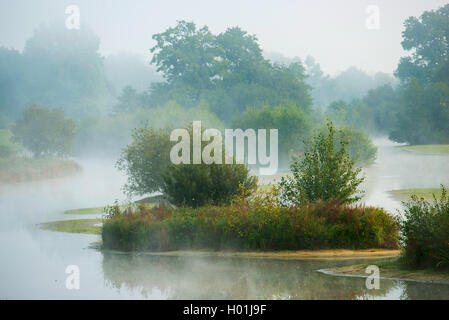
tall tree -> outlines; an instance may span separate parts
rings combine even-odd
[[[248,106],[260,108],[265,105],[295,104],[305,110],[309,108],[311,102],[308,85],[304,82],[305,76],[301,63],[292,64],[290,67],[272,64],[264,58],[256,37],[237,27],[230,28],[218,35],[213,35],[207,27],[197,28],[195,24],[191,22],[180,21],[176,27],[168,29],[164,32],[153,36],[157,43],[151,50],[154,55],[152,61],[163,74],[167,81],[163,83],[156,83],[152,85],[148,105],[163,104],[169,100],[174,100],[185,106],[193,106],[201,99],[207,100],[213,112],[229,123],[235,117],[236,113],[244,112]]]
[[[411,55],[401,58],[396,74],[401,80],[406,81],[416,78],[425,83],[431,80],[433,75],[447,60],[449,56],[449,3],[437,10],[429,11],[425,11],[419,18],[415,17],[410,17],[404,22],[405,29],[402,34],[403,37],[402,46],[404,50],[409,51]]]

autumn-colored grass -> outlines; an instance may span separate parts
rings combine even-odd
[[[121,210],[118,206],[112,209],[109,216],[104,222],[102,230],[103,246],[108,249],[161,251],[189,249],[278,250],[333,249],[356,249],[381,248],[396,249],[398,245],[398,225],[396,220],[383,209],[372,207],[341,205],[336,202],[319,202],[296,207],[286,208],[274,206],[268,203],[259,204],[244,202],[235,202],[228,206],[207,206],[194,209],[190,208],[175,208],[163,205],[152,208],[138,207],[137,209]]]

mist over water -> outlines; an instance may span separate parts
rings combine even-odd
[[[366,182],[360,187],[367,192],[362,202],[368,205],[379,206],[384,208],[393,213],[402,208],[400,201],[393,199],[387,192],[391,190],[417,188],[439,188],[441,184],[447,186],[449,183],[449,176],[446,172],[449,167],[449,159],[448,155],[442,154],[429,154],[402,150],[397,148],[400,144],[391,141],[385,138],[376,138],[372,140],[378,148],[377,160],[374,164],[364,169],[366,176]]]
[[[365,263],[373,264],[381,258],[291,259],[246,257],[218,252],[123,252],[100,249],[101,235],[44,230],[43,222],[92,219],[73,228],[90,228],[103,214],[65,214],[69,210],[135,202],[123,192],[126,181],[128,193],[144,194],[164,189],[164,194],[173,204],[191,206],[185,211],[141,209],[147,215],[133,216],[147,228],[137,230],[135,239],[125,235],[136,230],[127,217],[113,217],[104,232],[111,234],[107,248],[184,248],[181,238],[198,248],[221,236],[222,246],[236,243],[253,248],[293,248],[352,247],[398,248],[394,219],[375,210],[348,210],[330,203],[321,217],[312,217],[302,208],[291,207],[292,217],[280,217],[270,201],[247,209],[237,206],[217,208],[217,214],[201,207],[209,203],[226,204],[236,194],[255,190],[252,178],[244,170],[200,169],[168,166],[169,132],[176,129],[212,129],[271,130],[266,154],[279,170],[272,176],[262,176],[259,165],[250,166],[251,174],[258,175],[260,190],[277,181],[288,172],[292,154],[303,154],[311,166],[302,171],[311,178],[300,181],[315,191],[300,200],[313,202],[321,198],[337,198],[342,204],[352,199],[343,186],[359,181],[348,178],[355,168],[347,169],[348,156],[362,166],[366,179],[358,188],[366,192],[359,205],[381,207],[393,215],[402,215],[403,204],[391,195],[391,190],[449,187],[449,154],[405,151],[397,141],[428,150],[449,150],[449,25],[440,22],[449,18],[448,0],[346,1],[344,5],[328,0],[304,1],[260,1],[208,2],[136,0],[131,3],[116,0],[40,1],[13,0],[0,3],[0,299],[449,299],[449,284],[380,278],[380,289],[368,290],[365,277],[332,275],[321,269]],[[439,266],[447,262],[449,224],[435,217],[432,231],[427,220],[421,218],[422,228],[405,236],[419,235],[429,243],[415,252],[422,267]],[[69,266],[79,267],[80,289],[68,289]],[[345,157],[336,157],[332,141],[344,142],[349,137]],[[301,196],[302,191],[287,187],[280,196]],[[344,211],[341,227],[330,224],[337,220],[334,208]],[[247,220],[267,227],[244,229]],[[183,218],[198,211],[206,212],[198,219]],[[186,130],[188,143],[199,141]],[[211,238],[193,232],[211,230]],[[364,217],[354,219],[351,212],[363,212]],[[263,150],[258,137],[254,152]],[[204,134],[198,144],[206,146]],[[204,161],[205,148],[198,148]],[[432,263],[425,264],[423,252]],[[409,241],[411,248],[421,241]],[[123,171],[116,169],[117,159]],[[247,149],[253,146],[248,138]]]
[[[0,240],[4,245],[0,251],[1,270],[0,275],[0,298],[104,298],[115,296],[103,290],[101,264],[102,258],[99,252],[87,249],[90,243],[98,240],[97,236],[62,233],[40,230],[35,224],[49,221],[79,218],[69,215],[64,215],[63,210],[112,204],[115,199],[122,200],[126,198],[120,189],[126,179],[114,167],[114,161],[101,159],[77,159],[83,169],[81,174],[62,178],[10,185],[2,185],[0,191]],[[74,264],[79,266],[85,290],[67,290],[65,286],[65,267]],[[82,216],[87,218],[92,216]]]
[[[280,299],[444,299],[449,299],[449,286],[414,282],[381,279],[381,290],[366,290],[365,279],[352,277],[336,277],[316,272],[319,269],[365,262],[360,260],[332,261],[292,261],[257,259],[206,257],[177,257],[140,254],[124,254],[104,253],[88,246],[93,242],[100,240],[100,236],[46,231],[39,228],[36,224],[53,220],[89,218],[93,215],[76,216],[63,214],[63,210],[112,204],[114,200],[125,201],[126,197],[121,190],[126,178],[115,169],[113,160],[97,159],[76,159],[84,167],[81,174],[58,179],[2,186],[0,192],[0,240],[4,244],[0,249],[0,298],[49,299],[53,298],[70,299],[84,298],[91,299],[117,298],[122,299]],[[448,183],[448,177],[441,174],[449,164],[449,156],[420,154],[397,149],[394,144],[385,139],[376,139],[379,149],[377,162],[365,170],[368,179],[363,187],[367,192],[365,199],[366,204],[383,206],[391,212],[400,208],[401,204],[388,196],[387,191],[394,189],[420,187],[437,187],[442,183]],[[64,271],[68,265],[78,265],[80,269],[80,290],[68,290],[65,285],[67,275]]]

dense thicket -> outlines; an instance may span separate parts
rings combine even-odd
[[[121,210],[118,206],[110,208],[108,218],[103,222],[102,237],[104,247],[108,249],[133,250],[150,250],[155,251],[189,249],[207,249],[262,250],[289,250],[338,248],[351,249],[386,248],[395,249],[398,245],[398,225],[395,219],[382,209],[371,207],[357,207],[340,205],[335,202],[319,202],[298,207],[283,208],[265,204],[249,203],[242,199],[228,206],[208,206],[197,208],[181,208],[177,209],[165,206],[150,208],[143,206]]]
[[[434,201],[430,202],[413,195],[411,200],[405,203],[404,219],[401,223],[401,230],[402,240],[404,248],[402,258],[402,262],[407,265],[416,268],[449,268],[449,197],[445,188],[443,186],[441,198],[437,199],[434,195]]]

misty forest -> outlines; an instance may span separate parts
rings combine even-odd
[[[83,19],[78,27],[69,28],[65,20],[51,20],[33,26],[20,48],[0,42],[0,238],[5,245],[0,250],[0,298],[55,298],[254,299],[449,299],[449,148],[449,4],[439,4],[401,20],[397,44],[401,53],[392,71],[367,71],[354,64],[337,72],[327,72],[317,56],[292,56],[264,48],[263,29],[258,35],[230,22],[224,29],[189,19],[171,19],[139,42],[147,49],[140,53],[127,51],[127,39],[117,38],[122,50],[111,53],[101,52],[103,38]],[[225,130],[259,130],[257,148],[248,135],[242,139],[246,152],[239,163],[237,148],[230,153],[220,144],[211,150],[213,131],[225,140]],[[195,162],[195,152],[186,154],[182,163],[173,163],[173,147],[185,138],[188,146],[198,146],[203,161]],[[264,150],[272,166],[277,156],[275,174],[261,174],[266,163],[251,163],[250,149],[259,155]],[[369,264],[379,267],[381,288],[373,289],[364,283]],[[66,280],[72,269],[67,265],[79,267],[81,290],[72,290]],[[267,133],[268,145],[261,149],[260,132]],[[302,42],[300,33],[289,42]],[[173,137],[175,128],[186,134]],[[357,42],[345,50],[358,50]],[[219,161],[205,163],[206,156]]]

